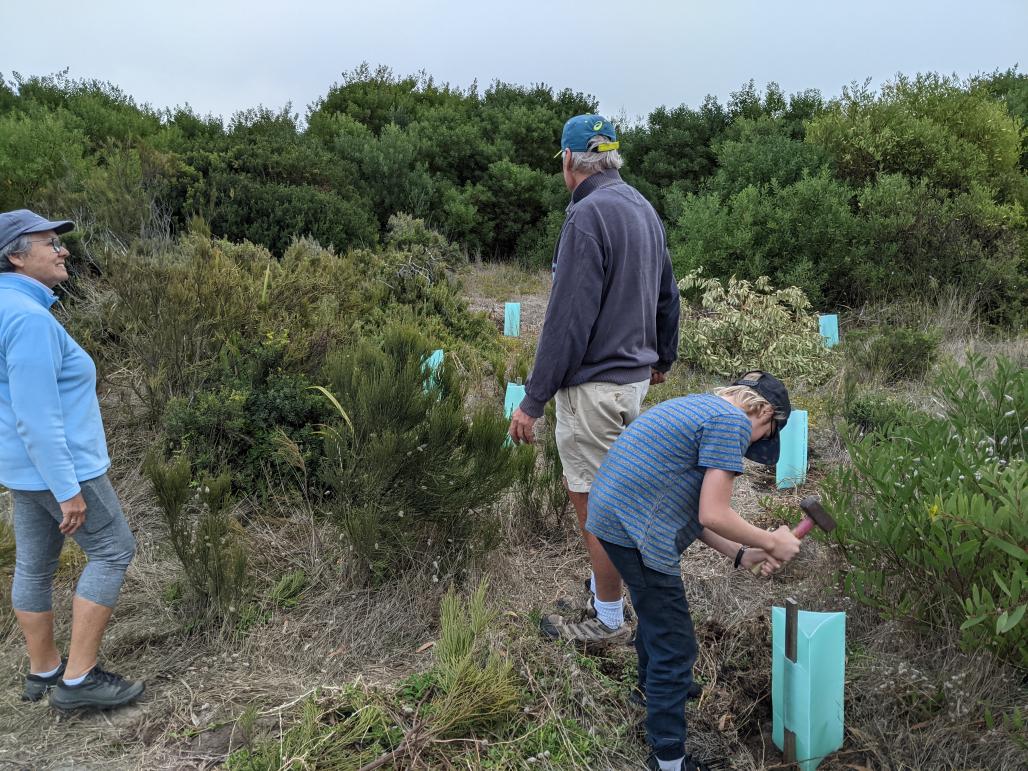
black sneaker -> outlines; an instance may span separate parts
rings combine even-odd
[[[69,710],[81,708],[110,709],[125,705],[135,700],[143,693],[145,686],[142,681],[128,681],[116,673],[104,671],[98,664],[89,672],[81,683],[75,686],[68,686],[62,681],[51,691],[49,699],[51,707],[60,710]]]
[[[713,771],[710,767],[704,763],[693,760],[690,755],[686,755],[679,766],[679,771]],[[659,771],[660,767],[659,763],[655,755],[652,754],[648,757],[646,766],[649,771]]]
[[[44,677],[30,673],[25,676],[22,701],[37,701],[43,697],[49,690],[58,684],[65,671],[66,663],[66,659],[62,658],[58,669],[56,673],[48,677]]]

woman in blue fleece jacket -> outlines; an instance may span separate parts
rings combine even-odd
[[[56,299],[52,288],[68,278],[66,259],[70,256],[58,237],[75,226],[70,221],[50,221],[25,209],[0,214],[0,481],[13,495],[16,561],[11,601],[27,644],[30,667],[23,698],[35,701],[50,691],[50,703],[59,709],[116,707],[134,700],[143,692],[143,682],[132,682],[97,666],[98,649],[136,545],[106,472],[110,465],[96,391],[96,369],[91,359],[49,311]],[[65,536],[72,536],[88,557],[73,600],[72,636],[67,660],[62,659],[53,640],[52,582]]]

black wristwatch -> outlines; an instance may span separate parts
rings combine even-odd
[[[749,548],[745,545],[741,545],[735,557],[734,562],[734,568],[737,569],[740,567],[744,552]]]

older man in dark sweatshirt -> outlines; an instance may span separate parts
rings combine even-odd
[[[594,645],[631,642],[631,629],[625,624],[620,577],[596,538],[585,530],[589,492],[596,473],[612,443],[639,413],[649,385],[662,382],[677,356],[679,300],[662,223],[648,200],[621,179],[616,129],[605,119],[596,115],[578,115],[565,123],[561,142],[564,179],[572,197],[555,251],[553,284],[533,369],[526,385],[526,396],[512,418],[509,433],[515,441],[533,442],[533,427],[550,398],[556,398],[556,439],[568,489],[590,557],[593,572],[579,608],[581,621],[553,614],[543,619],[543,631],[552,636]]]

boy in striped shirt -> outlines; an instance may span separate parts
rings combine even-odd
[[[785,525],[770,533],[747,522],[730,507],[734,478],[743,472],[743,457],[771,466],[779,459],[779,432],[788,419],[791,408],[785,385],[766,372],[755,371],[710,394],[696,394],[669,400],[642,413],[615,442],[598,472],[590,496],[586,530],[597,537],[627,585],[638,620],[635,642],[638,655],[639,689],[647,704],[646,733],[653,752],[648,761],[651,769],[692,771],[701,768],[685,754],[685,702],[690,689],[697,646],[680,573],[680,555],[696,538],[735,561],[736,568],[760,564],[766,576],[798,553],[800,543]]]

